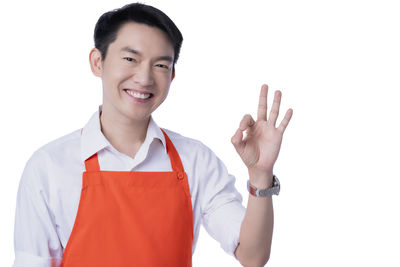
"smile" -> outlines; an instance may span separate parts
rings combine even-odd
[[[129,89],[124,89],[124,91],[128,93],[130,95],[136,98],[145,99],[151,98],[150,97],[154,94],[148,93],[139,93]]]
[[[123,89],[126,93],[127,96],[133,101],[137,103],[145,103],[150,102],[153,96],[155,96],[151,93],[149,93],[139,92],[134,90],[128,89]]]

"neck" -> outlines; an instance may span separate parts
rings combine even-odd
[[[134,158],[136,153],[145,140],[148,126],[150,120],[150,116],[144,120],[140,121],[135,121],[123,116],[113,113],[113,110],[107,108],[107,106],[103,105],[100,115],[100,120],[101,130],[104,135],[114,148],[120,152]]]

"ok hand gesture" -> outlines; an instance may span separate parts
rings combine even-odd
[[[293,109],[288,109],[283,119],[278,128],[275,127],[279,111],[282,93],[279,90],[275,92],[273,104],[267,121],[267,103],[268,87],[265,83],[261,88],[258,108],[257,121],[254,121],[250,114],[244,116],[237,131],[231,139],[233,145],[250,172],[257,173],[272,173],[274,164],[278,156],[282,140],[283,134],[293,114]],[[246,136],[243,140],[243,131],[246,131]]]

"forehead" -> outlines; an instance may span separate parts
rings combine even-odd
[[[159,29],[148,25],[134,22],[129,22],[122,25],[117,33],[117,37],[114,42],[109,45],[114,47],[115,52],[120,52],[123,47],[131,47],[144,53],[153,54],[165,54],[173,56],[174,50],[171,42],[166,33]]]

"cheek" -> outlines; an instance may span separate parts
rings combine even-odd
[[[169,87],[171,82],[171,78],[169,72],[168,74],[164,73],[157,73],[155,77],[157,77],[156,82],[161,86],[170,88]]]
[[[130,71],[123,68],[119,68],[115,67],[116,68],[112,68],[112,71],[107,71],[107,73],[104,79],[108,85],[114,87],[118,87],[126,80],[130,79],[131,75],[132,75]]]

